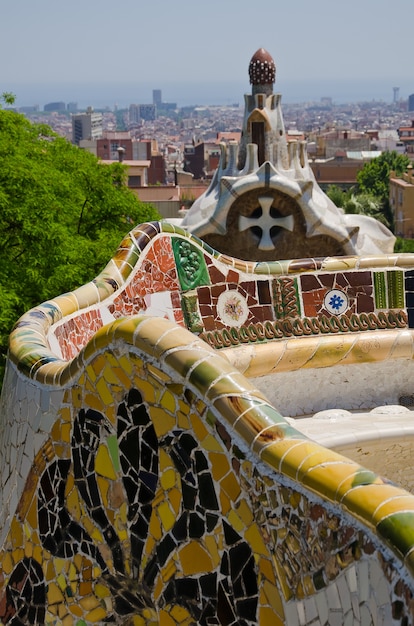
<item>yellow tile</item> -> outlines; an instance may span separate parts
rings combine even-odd
[[[171,578],[176,576],[177,572],[177,568],[176,565],[173,560],[167,561],[167,564],[162,568],[161,573],[161,574],[164,584],[168,582]]]
[[[116,378],[118,384],[120,383],[121,387],[124,388],[128,388],[130,385],[130,378],[124,370],[123,368],[119,367],[119,365],[117,366],[113,366],[112,369],[113,373]]]
[[[244,535],[245,538],[256,554],[268,556],[268,551],[265,544],[263,537],[258,528],[256,524],[252,524],[246,531]]]
[[[47,611],[46,616],[50,613],[52,616],[56,616],[58,613],[59,604],[54,605],[52,605],[49,603]],[[51,624],[55,623],[55,619],[53,618],[54,619],[50,621]]]
[[[191,412],[190,418],[191,422],[191,426],[195,436],[198,441],[203,442],[209,433],[207,429],[198,416]]]
[[[297,439],[286,439],[288,438],[275,442],[263,448],[260,452],[260,458],[265,462],[278,471],[282,471],[295,479],[299,463],[307,456],[308,446],[309,442],[307,440]],[[283,462],[287,454],[290,454],[291,464],[285,463]]]
[[[237,505],[236,507],[237,513],[242,520],[245,526],[246,526],[250,525],[253,521],[253,513],[249,506],[249,505],[246,500],[241,500]]]
[[[170,431],[176,424],[176,420],[175,417],[166,412],[163,408],[154,407],[152,406],[149,411],[154,427],[156,433],[158,438],[160,438]]]
[[[127,356],[120,356],[118,360],[120,366],[125,373],[129,381],[132,372],[133,367],[131,359]]]
[[[267,580],[274,585],[276,583],[275,574],[273,569],[271,560],[267,558],[259,557],[258,564],[259,569],[261,576]]]
[[[90,365],[86,366],[86,373],[93,383],[99,375],[100,375],[104,368],[106,363],[104,356],[100,355],[96,355]]]
[[[209,459],[211,463],[212,469],[212,475],[214,480],[218,481],[230,471],[230,467],[229,462],[227,458],[223,453],[219,453],[211,452],[209,455]]]
[[[184,430],[188,430],[190,427],[190,423],[188,419],[188,415],[187,415],[181,411],[177,411],[176,415],[177,423],[178,428],[182,428]]]
[[[159,625],[162,626],[177,626],[177,622],[173,618],[167,610],[161,610],[159,614]]]
[[[244,529],[244,525],[242,521],[233,508],[229,513],[228,516],[228,520],[230,525],[239,533]]]
[[[19,547],[17,546],[22,546],[24,541],[23,533],[23,529],[21,524],[17,517],[14,517],[11,524],[10,533],[12,537],[13,543],[14,546]]]
[[[3,572],[7,575],[8,575],[12,572],[14,565],[12,557],[10,553],[6,552],[2,557],[1,562]]]
[[[105,610],[101,607],[96,607],[96,608],[88,612],[85,617],[86,620],[91,622],[94,623],[102,622],[107,615]]]
[[[30,525],[32,529],[36,529],[37,527],[38,520],[37,511],[37,507],[36,502],[33,502],[31,506],[30,506],[26,515],[26,520]]]
[[[153,377],[156,385],[160,383],[163,385],[170,384],[172,381],[170,376],[165,372],[149,363],[145,366],[147,367],[149,377]]]
[[[165,391],[162,396],[160,402],[163,408],[171,413],[175,413],[176,409],[176,398],[174,394],[169,391]]]
[[[98,449],[97,453],[95,457],[95,469],[98,474],[109,479],[115,480],[117,476],[114,470],[111,457],[107,448],[105,445],[101,445]]]
[[[92,611],[97,608],[98,608],[99,604],[99,603],[98,599],[93,596],[89,595],[90,596],[82,597],[79,599],[79,603],[84,610],[88,611]]]
[[[149,531],[150,536],[156,541],[160,541],[161,537],[163,536],[163,532],[159,518],[155,515],[152,515],[150,520]]]
[[[158,507],[158,513],[160,517],[164,530],[168,532],[174,524],[176,520],[175,516],[171,510],[170,505],[166,502],[162,502]]]
[[[84,557],[80,554],[75,554],[75,555],[72,561],[78,572],[81,572],[83,568]],[[61,568],[65,565],[65,561],[64,561],[60,559],[59,560],[55,559],[55,563],[57,561],[62,562]]]
[[[83,582],[81,581],[79,584],[79,593],[81,596],[85,596],[89,595],[92,591],[92,586],[91,581],[87,581]]]
[[[101,476],[97,476],[97,480],[98,488],[102,498],[103,503],[105,507],[108,507],[108,493],[110,484],[108,480],[107,480]]]
[[[210,571],[212,569],[213,565],[210,555],[200,543],[192,541],[180,549],[178,555],[182,568],[184,576],[188,576],[202,572]]]
[[[153,622],[150,622],[144,617],[135,616],[132,618],[131,625],[132,626],[148,626]]]
[[[32,535],[32,530],[33,529],[29,528],[28,524],[22,524],[24,533],[27,541],[28,538],[29,540]],[[25,548],[25,553],[27,557],[26,550],[26,546]]]
[[[182,414],[187,416],[189,414],[190,410],[190,408],[188,404],[181,399],[179,401],[179,410]]]
[[[13,558],[15,564],[23,560],[24,556],[24,549],[22,548],[18,548],[14,550],[12,554]]]
[[[231,508],[230,500],[223,490],[220,490],[219,496],[220,502],[220,507],[222,512],[225,517],[228,513]]]
[[[152,404],[155,402],[155,390],[154,386],[149,383],[145,380],[144,379],[140,379],[138,384],[136,385],[138,386],[143,398],[147,403]]]
[[[272,584],[266,579],[263,583],[263,590],[267,601],[266,604],[268,604],[273,608],[274,614],[282,618],[284,617],[284,612],[282,600],[279,591],[276,586]]]
[[[86,394],[85,395],[85,402],[87,406],[92,408],[98,411],[99,412],[103,412],[105,408],[105,404],[103,403],[101,398],[94,394],[88,393]]]
[[[163,591],[164,585],[164,584],[161,577],[158,577],[157,581],[154,587],[153,594],[155,600],[157,600],[160,596]]]
[[[302,480],[303,484],[332,501],[340,501],[342,498],[343,490],[347,491],[355,476],[356,465],[350,461],[349,463],[345,462],[335,462],[317,466],[309,470]]]
[[[51,431],[51,438],[55,441],[60,441],[61,439],[61,422],[58,418],[54,424]]]
[[[172,608],[170,613],[172,618],[174,619],[177,625],[184,626],[184,624],[193,624],[194,620],[185,608],[175,604]]]
[[[71,415],[71,409],[68,407],[62,407],[60,410],[60,417],[63,423],[64,422],[71,423],[72,416]]]
[[[381,493],[382,500],[374,511],[373,518],[376,524],[382,519],[399,511],[414,511],[414,496],[406,493],[401,493],[398,489],[398,491],[387,493],[386,487],[393,487],[390,485],[384,485],[381,491],[378,491],[378,497]]]
[[[212,561],[214,567],[218,567],[220,562],[221,558],[218,547],[216,537],[213,535],[205,535],[204,540],[205,545]]]
[[[79,577],[79,574],[73,563],[71,562],[69,566],[68,576],[68,580],[71,581],[77,581]]]
[[[99,378],[96,383],[96,388],[104,405],[108,405],[112,404],[114,400],[112,390],[106,383],[106,382],[103,378]]]
[[[46,581],[54,581],[56,578],[56,572],[54,567],[54,563],[51,559],[47,564],[45,577],[46,575]]]
[[[175,515],[178,515],[182,502],[182,494],[180,489],[176,488],[170,491],[168,495],[172,507],[174,511]]]
[[[327,463],[342,462],[343,458],[335,452],[329,449],[321,447],[312,443],[307,448],[308,452],[304,458],[300,463],[300,469],[299,467],[297,476],[299,480],[311,469],[317,466],[322,465]],[[304,450],[303,446],[301,450]]]
[[[105,367],[103,372],[103,376],[107,383],[113,385],[119,385],[119,380],[114,371],[112,365],[107,363]],[[106,358],[110,357],[110,354],[106,354]]]
[[[70,443],[71,439],[71,426],[70,424],[65,422],[61,426],[61,438],[64,443]]]
[[[219,441],[212,435],[208,434],[201,440],[202,446],[206,451],[220,452],[223,452],[223,448]]]
[[[162,473],[160,477],[160,483],[163,489],[167,490],[171,488],[176,485],[177,481],[177,475],[175,470],[171,467],[170,468],[166,468]]]
[[[70,612],[77,617],[82,617],[84,613],[82,609],[78,606],[73,604],[72,603],[69,607]]]
[[[258,612],[258,623],[261,626],[285,626],[285,619],[274,614],[273,610],[267,607],[259,607]]]
[[[226,493],[233,502],[239,497],[241,490],[240,485],[233,473],[229,473],[228,475],[223,478],[220,482],[220,486]]]
[[[51,581],[48,586],[47,599],[49,605],[58,604],[64,601],[64,597],[61,590],[56,583],[57,582]]]
[[[43,550],[40,546],[41,545],[35,545],[34,548],[33,553],[33,557],[37,562],[41,563],[44,559],[44,555]],[[34,532],[33,539],[34,540],[40,543],[37,535]]]
[[[351,511],[376,526],[384,517],[399,511],[414,510],[414,496],[409,495],[405,496],[403,492],[398,487],[388,484],[372,484],[351,488],[342,499],[343,505]]]

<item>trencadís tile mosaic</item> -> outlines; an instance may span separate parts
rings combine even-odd
[[[374,473],[305,437],[224,357],[227,348],[276,350],[293,339],[325,350],[318,357],[325,367],[336,357],[329,350],[342,336],[347,358],[360,359],[363,336],[392,337],[410,346],[412,257],[393,255],[386,259],[350,258],[255,264],[225,258],[178,229],[164,223],[142,225],[130,234],[103,273],[92,283],[34,309],[23,316],[13,332],[1,408],[0,619],[3,624],[87,625],[108,623],[131,625],[269,625],[413,624],[412,597],[414,586],[414,496]],[[379,358],[390,358],[386,350]]]

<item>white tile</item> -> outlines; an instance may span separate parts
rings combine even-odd
[[[335,582],[331,582],[327,588],[326,591],[329,609],[340,609],[342,608],[338,591],[337,587]]]
[[[285,615],[285,624],[292,626],[300,626],[296,602],[292,601],[285,605],[284,609]]]
[[[360,602],[364,602],[368,601],[370,593],[369,567],[368,562],[364,560],[358,562],[357,569],[357,576]]]
[[[329,610],[328,609],[328,604],[326,595],[325,590],[318,592],[315,596],[315,600],[317,607],[319,618],[322,624],[327,624]]]
[[[340,599],[341,607],[343,609],[344,613],[348,613],[352,608],[351,598],[347,580],[344,575],[337,578],[337,587]]]

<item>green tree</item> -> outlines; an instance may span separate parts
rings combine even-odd
[[[384,212],[382,200],[377,196],[371,193],[365,192],[357,192],[354,187],[346,191],[342,190],[339,186],[331,185],[327,190],[328,197],[333,201],[335,205],[343,209],[346,214],[360,214],[375,218],[387,226],[391,225]]]
[[[2,92],[0,96],[0,102],[4,102],[5,104],[10,105],[14,104],[15,100],[15,96],[13,93],[9,92]]]
[[[84,284],[97,275],[110,259],[125,234],[136,224],[160,218],[154,207],[139,201],[126,185],[126,167],[119,163],[104,165],[88,152],[82,150],[57,135],[47,126],[33,124],[20,114],[0,108],[0,266],[2,270],[0,277],[0,291],[2,306],[0,312],[0,366],[3,366],[10,332],[13,324],[23,312],[39,303]]]
[[[356,193],[352,193],[346,198],[346,202],[344,208],[345,212],[349,214],[357,214],[369,216],[374,218],[387,226],[391,226],[389,220],[384,212],[382,200],[379,197],[367,192]]]
[[[330,185],[326,191],[326,193],[331,200],[336,206],[340,208],[344,208],[344,204],[345,204],[348,193],[341,188],[337,185]]]
[[[389,200],[389,180],[391,171],[395,171],[398,176],[406,171],[410,162],[409,158],[405,155],[400,154],[395,151],[383,153],[378,157],[365,164],[357,175],[357,181],[359,186],[360,192],[369,193],[380,199],[383,208],[383,212],[389,223],[392,224],[393,218]]]

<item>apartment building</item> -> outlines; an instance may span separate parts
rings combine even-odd
[[[88,107],[87,111],[83,113],[73,114],[72,117],[72,143],[79,145],[80,141],[85,140],[95,140],[101,137],[103,132],[103,113],[95,112],[92,107]]]
[[[401,142],[404,144],[406,153],[409,154],[414,154],[414,120],[412,120],[411,126],[401,126],[398,130],[398,134]]]

